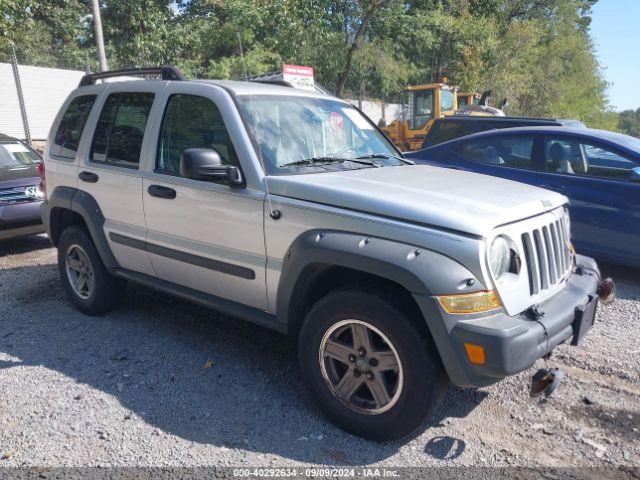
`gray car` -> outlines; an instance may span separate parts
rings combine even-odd
[[[40,207],[44,197],[39,186],[40,180],[38,168],[43,163],[40,155],[25,143],[17,139],[0,134],[0,240],[45,232],[40,215]]]
[[[90,316],[105,313],[122,303],[128,280],[214,308],[236,317],[297,337],[300,368],[312,396],[332,421],[352,432],[377,441],[399,437],[415,429],[433,411],[449,382],[465,387],[485,386],[528,368],[563,342],[579,342],[592,326],[599,297],[610,302],[612,284],[603,281],[594,260],[575,254],[570,244],[567,198],[555,192],[487,176],[413,164],[402,156],[380,131],[354,107],[341,99],[293,88],[250,82],[187,80],[174,68],[108,72],[86,76],[65,102],[51,130],[45,153],[47,199],[42,208],[43,219],[57,252],[61,281],[73,305]],[[161,80],[98,83],[102,78],[135,73],[161,74]]]

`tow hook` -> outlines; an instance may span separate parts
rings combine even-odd
[[[532,381],[530,391],[530,397],[533,398],[538,397],[543,394],[547,399],[559,387],[564,375],[561,369],[555,368],[546,369],[545,367],[536,372],[532,378]]]
[[[611,304],[615,299],[615,284],[611,278],[608,277],[600,283],[597,289],[597,292],[600,302],[605,305]]]

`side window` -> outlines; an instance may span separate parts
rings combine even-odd
[[[546,171],[554,173],[563,173],[567,174],[586,173],[587,168],[584,157],[581,151],[579,143],[575,141],[555,139],[545,141],[545,159]]]
[[[154,98],[154,93],[128,92],[109,94],[102,111],[94,135],[91,154],[91,162],[106,163],[133,168],[137,168],[139,164],[143,138],[147,120]]]
[[[594,144],[572,140],[551,139],[546,141],[545,147],[546,159],[546,169],[551,172],[616,180],[630,180],[632,176],[632,170],[639,166],[637,163],[606,148]]]
[[[441,123],[433,141],[433,145],[441,143],[473,133],[474,128],[473,127],[472,122],[456,122],[450,121]]]
[[[583,144],[582,147],[585,157],[586,155],[587,175],[603,178],[619,180],[631,180],[634,176],[631,174],[633,169],[640,166],[639,164],[608,149],[589,144]]]
[[[51,154],[58,156],[73,159],[75,157],[86,121],[97,96],[95,95],[81,95],[72,100],[64,114],[56,132],[53,143],[51,147]]]
[[[189,148],[198,148],[215,149],[220,155],[224,164],[238,165],[238,161],[236,153],[218,108],[211,100],[198,96],[183,94],[175,94],[170,96],[165,111],[161,129],[156,157],[156,172],[180,176],[180,158],[183,151]]]
[[[534,138],[529,136],[514,136],[510,135],[501,137],[497,136],[491,138],[473,142],[465,143],[460,147],[458,147],[458,153],[465,159],[479,163],[517,168],[530,169],[534,168],[533,150]]]

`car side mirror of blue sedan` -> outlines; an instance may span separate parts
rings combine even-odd
[[[640,183],[640,167],[635,167],[637,168],[633,168],[630,172],[630,179],[633,183],[634,182]]]

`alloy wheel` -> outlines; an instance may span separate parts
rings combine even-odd
[[[95,283],[94,272],[93,267],[85,250],[77,244],[73,244],[67,250],[65,260],[66,271],[69,282],[75,294],[81,298],[86,300],[90,297],[93,291]]]
[[[319,358],[322,375],[332,394],[349,408],[360,413],[371,414],[379,414],[389,410],[396,404],[402,391],[403,381],[403,369],[397,352],[393,344],[379,329],[364,321],[353,319],[336,322],[324,335],[320,345]]]

